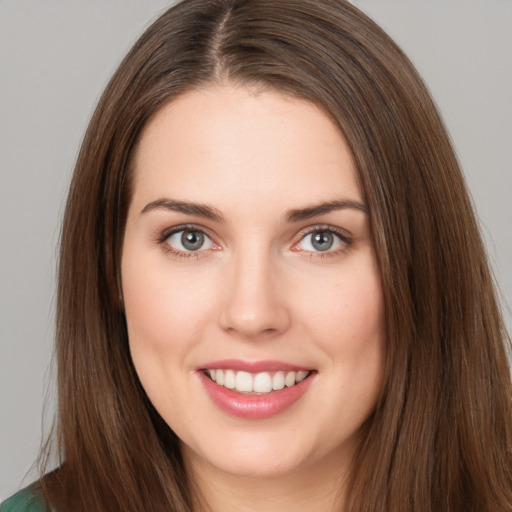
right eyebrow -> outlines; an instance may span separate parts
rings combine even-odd
[[[214,221],[221,222],[225,222],[223,215],[216,209],[204,204],[175,200],[167,198],[161,198],[149,203],[141,210],[140,214],[144,214],[156,210],[160,209],[192,215],[209,219]]]

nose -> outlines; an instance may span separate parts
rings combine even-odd
[[[290,328],[291,316],[286,289],[283,289],[277,265],[273,264],[271,255],[254,254],[248,255],[240,255],[235,260],[230,262],[226,281],[222,283],[223,291],[223,299],[220,314],[220,325],[223,330],[247,339],[267,338],[277,336]]]

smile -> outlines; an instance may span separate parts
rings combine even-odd
[[[250,420],[265,419],[281,414],[302,398],[307,393],[319,371],[276,361],[247,362],[238,360],[225,360],[207,364],[196,372],[208,396],[216,406],[229,415]]]
[[[294,386],[305,379],[312,372],[305,370],[293,371],[260,372],[255,374],[245,371],[239,371],[231,369],[206,369],[205,374],[218,385],[240,393],[255,394],[268,394],[277,391]]]

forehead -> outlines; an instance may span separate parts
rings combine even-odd
[[[243,87],[227,86],[213,86],[203,89],[189,91],[166,105],[152,118],[143,131],[134,161],[134,202],[154,200],[156,196],[164,195],[203,202],[254,198],[260,200],[280,195],[283,202],[293,199],[299,203],[307,203],[313,200],[329,200],[334,197],[345,196],[355,199],[361,198],[352,156],[344,138],[330,118],[313,103],[271,91],[255,92]]]

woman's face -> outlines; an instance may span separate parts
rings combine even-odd
[[[181,440],[185,459],[192,464],[241,475],[275,476],[333,461],[348,461],[359,441],[360,427],[372,412],[381,387],[385,349],[382,290],[368,225],[368,217],[349,148],[331,120],[312,103],[268,91],[259,93],[235,86],[214,86],[184,94],[159,111],[144,130],[135,159],[133,194],[127,220],[122,259],[122,284],[131,353],[140,381],[158,412]]]

